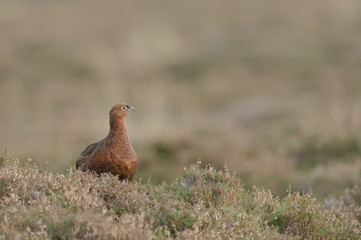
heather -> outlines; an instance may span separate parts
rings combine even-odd
[[[285,197],[275,197],[269,190],[255,186],[251,189],[246,189],[240,178],[230,173],[227,167],[217,170],[211,166],[201,167],[200,162],[184,170],[182,175],[173,182],[154,185],[147,181],[122,182],[110,174],[104,174],[99,177],[89,173],[84,173],[71,168],[65,173],[53,173],[42,170],[29,160],[27,164],[20,165],[17,159],[3,156],[0,171],[0,231],[2,239],[305,239],[359,239],[361,226],[356,217],[328,208],[314,198],[311,193],[299,193],[289,189]]]

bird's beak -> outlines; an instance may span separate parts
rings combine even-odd
[[[134,107],[131,107],[127,110],[134,110]]]

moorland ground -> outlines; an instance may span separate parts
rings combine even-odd
[[[355,188],[347,192],[342,198],[323,204],[317,201],[310,193],[293,192],[290,188],[284,198],[275,197],[270,191],[260,187],[254,187],[250,190],[245,189],[241,179],[231,174],[227,168],[218,171],[210,166],[202,169],[198,163],[183,171],[183,175],[170,184],[154,185],[149,182],[121,182],[116,176],[104,174],[100,177],[72,169],[65,173],[50,173],[40,169],[30,161],[21,167],[17,159],[2,156],[0,170],[0,238],[5,239],[172,239],[355,239],[360,239],[361,235],[360,219],[361,189]]]

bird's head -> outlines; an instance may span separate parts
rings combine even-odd
[[[134,110],[134,107],[132,107],[126,104],[118,104],[114,106],[113,106],[110,111],[109,114],[110,118],[113,119],[122,119],[127,116],[127,115],[130,110]]]

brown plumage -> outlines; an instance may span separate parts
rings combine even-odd
[[[124,123],[124,119],[127,115],[129,111],[135,109],[125,104],[118,104],[111,108],[109,115],[110,129],[108,136],[100,141],[91,144],[82,152],[80,157],[76,162],[76,169],[83,171],[91,170],[97,173],[111,173],[118,176],[120,180],[126,179],[131,180],[134,176],[136,172],[138,161],[137,156],[127,135],[127,132]]]

